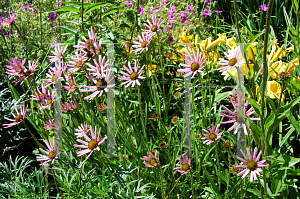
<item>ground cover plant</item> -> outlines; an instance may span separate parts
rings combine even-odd
[[[300,15],[299,2],[295,0],[243,1],[232,0],[166,1],[96,1],[1,1],[0,25],[1,43],[0,141],[1,145],[0,170],[0,198],[218,198],[299,198],[299,180],[300,88],[299,54],[300,50]]]

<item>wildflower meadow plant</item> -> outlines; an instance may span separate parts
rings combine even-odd
[[[0,27],[2,34],[0,68],[1,137],[2,151],[0,166],[0,195],[4,197],[59,198],[160,198],[164,199],[181,198],[299,198],[299,159],[298,141],[300,112],[299,31],[299,6],[296,1],[272,0],[259,4],[248,1],[228,1],[208,0],[196,2],[164,1],[60,1],[54,3],[46,0],[42,2],[34,1],[27,4],[10,1],[9,7],[4,1],[0,2],[3,8],[0,14]],[[232,13],[233,20],[228,19],[228,13]],[[35,167],[32,163],[38,163],[41,167]]]

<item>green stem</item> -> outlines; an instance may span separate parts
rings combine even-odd
[[[160,61],[162,70],[162,74],[163,86],[163,90],[164,102],[165,100],[165,91],[164,76],[164,67],[162,61],[161,47],[160,36],[159,38],[159,33],[157,32],[158,37],[159,47]]]
[[[182,176],[181,174],[178,180],[172,189],[168,194],[166,198],[164,199],[168,199],[170,194],[171,194],[174,189],[178,183],[180,179]]]
[[[141,87],[137,85],[138,89],[138,94],[139,104],[141,115],[143,126],[143,128],[145,128],[145,124],[143,114],[142,108],[141,103],[142,105],[141,101],[140,88]],[[149,146],[148,139],[146,130],[143,132],[145,132],[145,136],[148,148]]]
[[[84,108],[84,104],[81,92],[80,92],[78,88],[78,93],[80,97],[81,105],[83,113],[84,121],[86,121]]]
[[[44,148],[42,146],[37,140],[34,136],[33,134],[25,122],[26,121],[22,122],[22,123],[28,131],[29,132],[31,136],[39,147],[42,148]]]
[[[200,74],[201,73],[197,73],[197,75],[198,75],[201,86],[202,103],[203,111],[204,120],[203,121],[203,126],[205,127],[207,126],[206,123],[207,125],[206,120],[207,122],[206,117],[206,110],[204,98],[203,82],[203,80]]]
[[[84,34],[84,28],[83,19],[84,5],[84,0],[82,0],[81,13],[81,17],[82,27],[82,31]]]
[[[217,159],[219,173],[218,178],[219,188],[219,192],[221,189],[221,172],[219,158],[217,146],[217,142],[215,142],[215,146]]]
[[[161,181],[161,186],[162,198],[164,198],[164,194],[163,181],[163,174],[162,169],[160,164],[159,162],[159,166],[158,164],[160,173]]]
[[[228,153],[228,163],[229,161],[228,169],[228,173],[227,186],[225,195],[225,199],[229,198],[228,197],[229,186],[230,178],[230,170],[231,160],[229,150]]]
[[[191,180],[191,184],[192,194],[193,199],[195,198],[195,195],[193,185],[193,178],[192,171],[190,171]]]
[[[10,58],[12,57],[11,54],[11,52],[10,51],[7,43],[5,37],[3,33],[1,33],[1,35],[3,38],[8,51]]]

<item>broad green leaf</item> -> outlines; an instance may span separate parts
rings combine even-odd
[[[11,90],[11,92],[13,96],[13,97],[17,102],[20,98],[20,97],[18,93],[15,88],[11,85],[9,85]]]
[[[110,9],[102,15],[103,17],[117,12],[129,11],[133,11],[131,9],[121,8],[112,8]]]
[[[300,127],[299,123],[298,123],[293,115],[289,114],[287,116],[290,121],[298,134],[300,135]]]
[[[250,47],[257,39],[258,38],[263,34],[264,34],[264,32],[260,32],[262,33],[259,33],[252,37],[250,41],[249,40],[247,47],[246,45],[245,51],[247,51]]]
[[[78,33],[78,30],[76,28],[68,26],[59,26],[57,27],[65,30],[66,30],[71,33],[75,33],[74,34]]]
[[[96,9],[100,8],[101,7],[110,7],[115,6],[114,4],[101,2],[102,3],[97,3],[93,4],[86,8],[84,12],[84,16]]]
[[[290,108],[295,105],[299,103],[300,99],[300,97],[299,97],[295,99],[290,102],[290,103],[279,108],[279,112],[277,113],[284,113],[288,111],[289,111]]]
[[[299,5],[297,0],[293,0],[293,5],[295,9],[296,14],[297,13],[299,8]]]
[[[285,143],[292,133],[293,133],[295,129],[293,126],[287,133],[279,144],[280,149]]]
[[[73,6],[62,6],[62,7],[55,9],[51,11],[49,11],[49,13],[63,11],[72,11],[78,13],[81,11],[77,8]]]
[[[256,113],[261,117],[262,113],[260,106],[254,99],[246,98],[244,99],[248,100],[253,107]]]
[[[299,84],[291,79],[290,82],[290,83],[296,87],[296,88],[300,90],[300,84]]]

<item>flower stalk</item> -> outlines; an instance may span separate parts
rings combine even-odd
[[[216,155],[217,159],[219,173],[218,178],[219,188],[219,192],[221,189],[221,172],[219,158],[218,151],[217,147],[218,149],[217,144],[217,142],[215,142]]]

